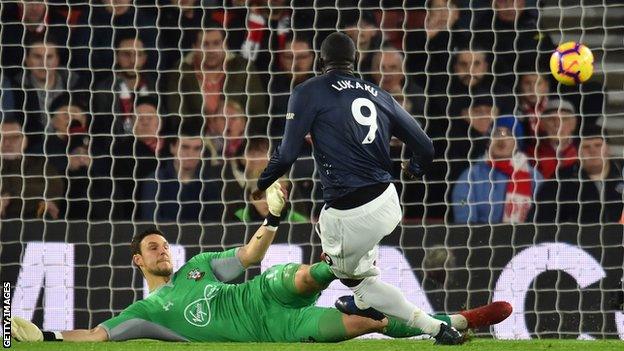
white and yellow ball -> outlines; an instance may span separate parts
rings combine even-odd
[[[574,42],[567,42],[558,46],[551,56],[550,61],[550,68],[553,75],[560,83],[567,85],[575,85],[580,84],[586,81],[592,76],[594,67],[593,68],[594,58],[592,52],[588,47],[580,43]]]

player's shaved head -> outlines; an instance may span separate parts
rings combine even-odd
[[[350,71],[353,71],[356,59],[356,48],[352,39],[346,34],[338,32],[334,32],[327,37],[321,44],[321,59],[323,66],[323,70],[326,72],[335,69]]]

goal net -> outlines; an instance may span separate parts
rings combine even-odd
[[[553,338],[624,338],[624,211],[624,125],[623,4],[613,0],[572,2],[552,0],[384,0],[172,0],[6,1],[0,4],[1,147],[0,152],[0,274],[10,288],[12,313],[52,330],[94,327],[148,294],[146,284],[131,262],[129,244],[134,234],[157,225],[167,236],[177,268],[200,251],[221,250],[246,243],[268,212],[266,204],[249,196],[271,153],[280,145],[288,118],[288,100],[293,88],[323,71],[319,58],[320,43],[333,31],[345,32],[358,48],[357,75],[391,93],[431,137],[435,148],[435,159],[424,179],[410,181],[401,175],[401,163],[411,155],[399,139],[390,140],[391,168],[404,210],[403,223],[379,244],[380,279],[398,286],[409,300],[430,313],[452,313],[498,300],[510,301],[515,311],[504,323],[475,332],[504,339]],[[314,228],[324,202],[322,189],[313,157],[313,138],[306,136],[299,158],[283,180],[289,188],[289,206],[277,237],[261,266],[249,270],[239,283],[276,263],[318,261],[322,250]],[[559,44],[570,41],[584,44],[594,53],[594,74],[588,82],[573,86],[560,85],[550,73],[549,58]],[[349,290],[336,281],[321,296],[317,304],[328,307]]]

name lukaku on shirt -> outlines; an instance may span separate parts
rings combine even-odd
[[[361,84],[360,82],[348,80],[339,80],[335,82],[337,83],[330,85],[339,92],[345,89],[358,89],[363,90],[368,92],[377,98],[378,92],[374,87],[367,84]]]

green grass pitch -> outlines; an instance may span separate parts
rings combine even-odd
[[[154,350],[179,351],[209,350],[222,351],[297,351],[302,350],[337,351],[384,351],[389,350],[396,351],[411,350],[426,351],[455,349],[459,351],[464,350],[485,351],[489,350],[500,351],[532,350],[565,351],[624,350],[624,341],[616,340],[583,341],[573,340],[552,340],[548,339],[521,341],[508,341],[488,339],[474,339],[461,346],[436,346],[429,340],[357,340],[334,344],[310,344],[294,343],[290,344],[276,343],[169,343],[154,341],[138,341],[103,343],[23,343],[13,342],[11,349],[35,351],[42,350],[74,351],[81,350],[141,351]]]

